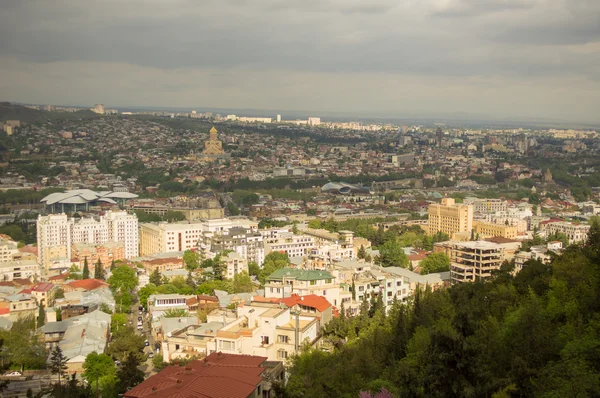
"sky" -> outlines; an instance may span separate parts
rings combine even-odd
[[[600,119],[600,0],[113,0],[93,1],[71,0],[0,0],[0,100],[29,103],[87,105],[102,103],[109,107],[129,106],[190,108],[244,108],[278,110],[302,110],[355,113],[362,116],[408,117],[465,114],[492,119],[523,118],[599,123]]]

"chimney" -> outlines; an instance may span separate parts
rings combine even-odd
[[[183,383],[181,379],[177,379],[176,384],[177,387],[179,388],[183,387]]]

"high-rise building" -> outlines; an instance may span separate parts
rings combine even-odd
[[[279,124],[281,121],[281,115],[279,114],[277,114],[276,119]]]
[[[456,204],[454,199],[450,198],[443,198],[440,204],[433,204],[429,205],[428,214],[428,230],[430,235],[434,235],[439,232],[447,234],[451,237],[456,233],[471,233],[473,222],[473,207],[470,205],[460,204]]]
[[[65,257],[68,261],[72,254],[72,245],[79,243],[101,245],[110,242],[120,242],[124,244],[126,258],[138,257],[138,217],[122,211],[113,212],[109,210],[105,215],[98,218],[70,218],[63,214],[58,214],[38,217],[37,226],[38,262],[47,269],[52,260],[57,257]]]
[[[441,128],[439,126],[436,131],[436,143],[438,147],[440,147],[442,146],[442,142],[443,134],[444,134]]]
[[[308,120],[308,125],[312,126],[316,126],[320,125],[321,122],[320,117],[309,117]]]

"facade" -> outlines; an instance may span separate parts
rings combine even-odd
[[[210,257],[209,252],[215,253],[220,253],[227,250],[233,251],[245,258],[249,262],[253,261],[260,265],[264,262],[265,252],[263,235],[250,229],[239,227],[232,227],[228,231],[218,232],[207,232],[203,233],[199,246],[203,253],[203,257]]]
[[[226,256],[222,257],[225,266],[224,269],[225,277],[229,279],[233,279],[235,275],[244,272],[248,273],[248,262],[246,258],[241,256],[235,252],[229,252]]]
[[[192,295],[167,294],[158,294],[149,296],[147,306],[149,314],[154,318],[160,318],[166,311],[178,309],[188,310],[187,301],[197,296]]]
[[[99,259],[104,269],[110,268],[113,261],[122,260],[126,259],[125,252],[125,245],[121,242],[107,242],[107,243],[96,245],[84,243],[77,243],[73,245],[71,251],[72,255],[71,262],[78,265],[80,269],[82,269],[86,258],[90,267],[94,266]]]
[[[494,237],[498,236],[509,239],[516,239],[517,237],[518,230],[517,226],[510,225],[504,224],[499,224],[475,221],[473,224],[475,233],[480,235],[481,238]]]
[[[291,268],[283,268],[275,271],[268,277],[265,286],[265,298],[282,298],[291,296],[293,294],[300,296],[306,296],[314,294],[324,297],[335,305],[340,293],[340,287],[335,282],[333,275],[327,271],[317,270],[306,270]]]
[[[428,214],[428,231],[430,235],[434,235],[439,232],[447,234],[451,237],[456,233],[470,233],[473,226],[473,207],[470,205],[460,204],[456,204],[453,198],[443,198],[441,204],[433,204],[429,205]]]
[[[479,213],[484,214],[500,212],[507,212],[507,201],[500,199],[489,199],[475,199],[470,201],[467,199],[465,200],[465,204],[472,204],[475,213]]]
[[[39,263],[48,270],[54,259],[61,258],[64,253],[67,260],[72,258],[72,245],[80,243],[100,245],[110,242],[121,242],[124,246],[124,258],[138,257],[138,221],[136,216],[128,214],[123,211],[114,212],[108,211],[105,215],[98,218],[84,218],[80,219],[70,218],[63,214],[44,216],[39,216],[37,222],[37,239],[39,254]]]
[[[520,247],[520,242],[498,239],[501,243],[479,240],[481,241],[455,242],[450,241],[437,243],[434,246],[434,252],[444,252],[450,257],[450,276],[453,283],[473,282],[479,280],[488,279],[492,277],[492,272],[499,269],[503,262],[512,260]]]
[[[267,255],[272,252],[285,252],[290,258],[307,256],[315,246],[315,240],[313,237],[305,235],[296,235],[292,233],[282,234],[280,236],[273,238],[269,238],[265,240],[265,254]]]
[[[561,233],[566,235],[570,244],[584,242],[587,240],[588,233],[590,229],[590,224],[580,224],[565,222],[552,222],[546,224],[544,229],[548,235],[552,235],[557,233]]]
[[[300,310],[297,315],[284,305],[265,303],[254,303],[237,307],[238,319],[217,331],[216,338],[208,343],[208,352],[239,353],[249,355],[258,355],[266,357],[273,361],[287,361],[300,345],[306,342],[312,346],[317,344],[319,337],[319,322],[316,316],[302,315]]]
[[[209,140],[205,142],[205,148],[202,154],[209,155],[221,155],[225,153],[222,147],[222,142],[218,138],[218,133],[216,129],[212,127],[209,133]]]
[[[140,225],[140,256],[148,256],[165,252],[183,252],[196,247],[199,240],[204,229],[203,222],[185,223],[145,223]]]

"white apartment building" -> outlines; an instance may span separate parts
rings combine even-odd
[[[500,199],[465,199],[463,204],[472,204],[475,213],[480,213],[484,214],[491,213],[502,212],[507,210],[507,201]]]
[[[582,242],[586,241],[587,239],[590,228],[590,224],[578,224],[567,222],[552,222],[546,224],[544,229],[546,232],[547,236],[557,233],[561,233],[566,235],[570,244]]]
[[[152,318],[160,318],[167,310],[178,310],[181,309],[188,311],[187,300],[196,297],[193,295],[167,294],[157,294],[148,296],[147,307],[148,311]]]
[[[108,210],[105,215],[98,218],[70,218],[63,214],[44,216],[39,216],[37,222],[37,239],[39,256],[37,261],[47,269],[50,263],[58,257],[70,260],[72,252],[72,245],[77,243],[102,244],[109,242],[119,242],[124,244],[125,250],[125,258],[138,257],[138,218],[124,211],[113,212]]]
[[[226,256],[222,258],[225,265],[224,269],[225,277],[229,279],[233,279],[235,275],[245,271],[248,273],[248,262],[246,258],[242,256],[235,252],[229,252]]]
[[[269,238],[265,240],[265,256],[272,252],[278,251],[287,253],[290,258],[307,256],[315,246],[315,240],[313,237],[305,235],[296,235],[292,233],[282,234],[275,238]]]
[[[258,223],[249,220],[244,218],[234,218],[230,219],[218,219],[193,222],[161,223],[144,223],[140,225],[139,237],[140,256],[147,256],[163,252],[191,250],[201,244],[204,238],[203,233],[224,233],[233,228],[238,227],[255,233],[258,229]]]
[[[307,342],[313,346],[317,344],[319,336],[319,321],[317,317],[304,314],[300,315],[294,315],[290,308],[276,304],[264,303],[251,303],[253,304],[237,307],[238,319],[228,324],[216,332],[216,338],[208,342],[207,347],[210,353],[219,351],[231,354],[257,355],[266,357],[272,361],[286,361],[292,354],[296,352],[296,348]]]
[[[146,256],[165,252],[184,251],[189,250],[196,247],[203,231],[203,222],[181,222],[179,223],[146,223],[140,224],[139,232],[140,240],[140,256]]]
[[[265,298],[279,298],[288,297],[294,294],[301,296],[305,296],[313,294],[324,297],[335,306],[340,305],[340,287],[331,273],[323,270],[308,270],[292,268],[283,268],[277,270],[269,276],[265,285]]]

